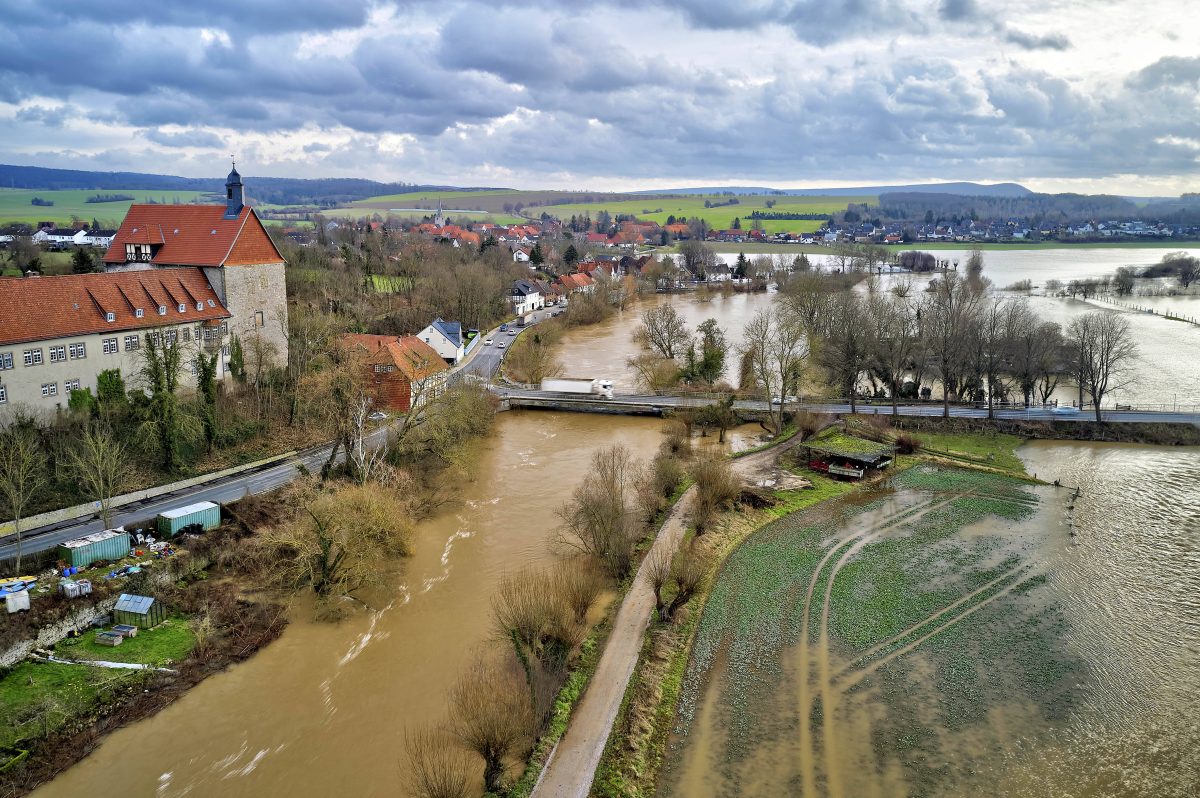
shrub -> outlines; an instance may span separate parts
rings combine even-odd
[[[922,441],[918,438],[907,432],[900,432],[895,439],[895,444],[897,453],[902,454],[913,454],[919,451],[922,447]]]
[[[718,456],[706,456],[696,461],[692,469],[692,475],[696,485],[696,493],[692,507],[692,521],[698,535],[703,533],[711,524],[718,512],[730,506],[740,493],[741,485],[740,480],[733,471],[728,460]]]

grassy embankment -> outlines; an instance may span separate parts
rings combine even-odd
[[[684,616],[674,625],[653,621],[645,639],[641,656],[596,775],[593,796],[649,796],[655,793],[669,738],[681,700],[690,656],[716,580],[730,555],[758,531],[815,513],[820,518],[825,509],[838,504],[833,501],[861,488],[856,484],[835,481],[794,465],[790,469],[813,481],[813,489],[776,492],[777,506],[759,510],[740,508],[727,514],[723,523],[702,538],[713,558],[711,569]],[[975,463],[988,468],[1010,468],[1013,477],[1028,478],[1014,450],[1024,439],[1014,436],[930,435],[927,443],[943,456],[960,456],[965,464]],[[835,428],[817,436],[825,444],[843,444],[847,449],[876,447],[878,442],[848,435]],[[906,472],[928,456],[900,455],[896,467]],[[770,557],[793,566],[785,552],[773,551]],[[821,552],[816,547],[800,555],[815,562]]]
[[[152,202],[165,204],[194,202],[209,195],[195,191],[153,191],[106,188],[99,190],[60,190],[0,189],[0,225],[12,223],[35,224],[42,221],[49,221],[58,224],[69,224],[73,216],[89,223],[95,217],[104,227],[117,228],[132,204]],[[133,200],[87,203],[87,198],[110,194],[132,196]],[[36,197],[53,202],[53,206],[35,206],[30,203]]]

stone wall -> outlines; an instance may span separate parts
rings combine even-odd
[[[272,363],[279,366],[286,366],[288,354],[286,289],[283,262],[265,264],[230,266],[222,268],[222,289],[227,309],[233,314],[229,324],[230,332],[241,340],[248,374],[253,375],[257,348],[261,347]]]

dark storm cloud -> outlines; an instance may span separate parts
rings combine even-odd
[[[1200,58],[1165,57],[1099,92],[1055,74],[1022,66],[1021,59],[1047,59],[1072,45],[1065,36],[1013,15],[1036,34],[1008,26],[1002,8],[969,0],[681,0],[601,0],[584,7],[539,0],[454,0],[392,4],[313,2],[135,4],[119,0],[98,10],[77,0],[48,4],[17,0],[0,31],[0,100],[14,109],[0,123],[0,156],[22,143],[67,156],[90,145],[97,161],[118,166],[130,155],[128,127],[140,142],[163,153],[163,167],[206,150],[225,153],[230,135],[257,136],[246,148],[310,171],[322,168],[407,178],[415,171],[493,169],[498,173],[737,178],[773,180],[916,178],[953,173],[984,177],[1194,173],[1198,120],[1181,97],[1200,83]],[[274,154],[268,142],[296,137],[287,155]],[[67,142],[66,136],[90,136],[97,127],[96,141]],[[647,47],[647,26],[660,40]]]

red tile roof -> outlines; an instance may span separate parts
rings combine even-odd
[[[283,262],[282,258],[253,210],[245,206],[236,218],[225,219],[225,205],[192,205],[134,204],[130,208],[105,257],[106,263],[126,263],[126,244],[150,244],[153,248],[153,263],[159,265],[198,266],[218,266],[254,263]]]
[[[135,271],[28,278],[0,278],[0,345],[5,345],[72,336],[124,331],[228,318],[232,315],[223,305],[200,268],[160,268]],[[136,308],[143,308],[143,318],[136,318]],[[167,307],[165,316],[158,313],[159,305]],[[114,322],[107,321],[106,313],[114,313]],[[177,307],[182,304],[186,308],[181,314]]]
[[[445,362],[431,346],[415,336],[396,336],[361,334],[344,334],[341,339],[344,346],[353,347],[357,346],[367,351],[367,363],[386,362],[394,365],[411,380],[418,380],[449,369]]]

